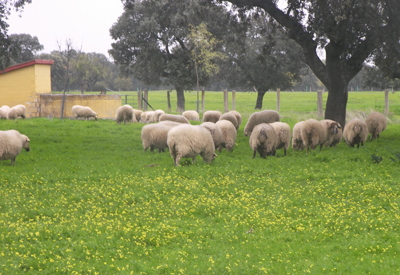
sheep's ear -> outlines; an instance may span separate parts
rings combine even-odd
[[[218,155],[214,153],[214,157],[217,157]]]
[[[338,123],[337,125],[339,130],[340,129],[342,128],[340,124]]]
[[[30,142],[29,138],[27,136],[26,141],[26,142]]]

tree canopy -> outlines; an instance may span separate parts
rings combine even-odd
[[[12,43],[18,47],[18,51],[17,56],[13,58],[13,62],[18,63],[20,63],[28,61],[34,59],[38,52],[44,49],[43,45],[40,44],[38,38],[35,36],[32,37],[30,34],[13,34],[9,35],[9,39],[11,39]]]

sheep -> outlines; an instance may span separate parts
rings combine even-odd
[[[144,116],[143,123],[151,123],[155,122],[155,112],[153,111],[146,111],[145,113],[144,111]],[[143,116],[142,117],[143,119]]]
[[[164,114],[166,113],[162,110],[160,109],[158,109],[154,111],[153,118],[153,122],[159,122],[159,117]]]
[[[192,125],[182,124],[171,129],[168,133],[167,142],[171,157],[173,158],[175,166],[179,166],[180,158],[192,158],[194,164],[196,156],[200,154],[205,162],[211,163],[214,159],[216,155],[215,152],[215,146],[211,135],[209,131],[203,127],[197,125],[197,126]]]
[[[135,109],[133,109],[137,122],[140,122],[141,120],[141,116],[143,112],[143,111]]]
[[[23,147],[28,152],[30,151],[29,142],[30,142],[29,138],[25,135],[20,134],[17,130],[9,130],[7,131],[0,131],[0,160],[6,160],[11,159],[10,167],[12,164],[14,167],[16,157],[20,154]]]
[[[200,119],[199,120],[199,115],[197,111],[191,110],[190,110],[183,112],[182,115],[183,116],[188,120],[191,121],[189,120],[195,121],[199,121]]]
[[[249,144],[253,151],[253,159],[255,158],[257,150],[259,153],[261,158],[265,158],[270,155],[275,155],[276,149],[277,139],[276,134],[274,128],[270,125],[265,123],[261,123],[254,127],[249,139]]]
[[[116,118],[117,124],[120,124],[122,120],[123,121],[125,125],[127,122],[132,123],[132,122],[136,123],[137,121],[134,112],[133,108],[129,105],[125,105],[123,106],[122,106],[117,109]]]
[[[8,116],[7,114],[8,119],[17,119],[18,117],[22,117],[24,120],[26,117],[26,107],[23,105],[17,105],[13,107],[8,111]]]
[[[82,117],[87,120],[91,117],[93,117],[96,121],[98,115],[89,107],[85,106],[75,105],[72,108],[72,114],[76,120],[77,119],[80,117]]]
[[[327,132],[324,128],[320,122],[314,119],[309,119],[305,121],[304,121],[301,127],[300,131],[302,140],[304,145],[306,149],[306,153],[308,153],[310,147],[312,148],[310,149],[315,149],[320,144],[322,148],[322,146],[325,142],[327,138]]]
[[[251,115],[250,116],[247,123],[246,124],[244,130],[244,135],[246,136],[250,136],[253,129],[256,125],[263,123],[271,123],[280,121],[280,117],[278,113],[278,112],[271,110],[263,110],[265,111],[256,112]]]
[[[324,144],[327,147],[335,147],[336,149],[336,145],[339,144],[342,139],[342,128],[340,124],[332,120],[325,119],[327,120],[323,120],[319,121],[321,122],[323,126],[328,128],[328,131],[327,138]]]
[[[236,129],[233,124],[229,121],[225,120],[219,120],[221,121],[217,121],[216,125],[221,129],[222,133],[222,141],[218,148],[218,151],[221,152],[223,147],[225,147],[227,152],[228,151],[232,151],[236,141],[237,133]]]
[[[143,123],[146,123],[146,112],[142,112],[141,115],[141,119],[139,120]]]
[[[380,134],[386,129],[387,125],[386,117],[382,114],[378,112],[372,112],[372,113],[368,115],[365,121],[367,125],[368,129],[368,131],[371,135],[370,140],[374,139],[378,139]]]
[[[8,113],[9,112],[11,108],[9,106],[5,105],[1,106],[0,109],[1,109],[7,112]]]
[[[169,126],[177,126],[182,124],[184,123],[174,122],[176,121],[164,120],[166,121],[161,121],[157,124],[161,124]]]
[[[235,115],[229,112],[222,114],[219,119],[220,120],[226,120],[231,122],[234,126],[237,131],[238,127],[238,122]]]
[[[142,142],[144,150],[145,153],[150,146],[150,151],[153,151],[154,149],[158,149],[159,153],[164,152],[164,148],[168,148],[167,141],[167,135],[170,129],[180,124],[175,125],[163,123],[159,123],[155,124],[152,124],[146,125],[142,128],[141,135]]]
[[[276,149],[284,149],[284,153],[285,157],[287,153],[287,149],[288,149],[290,145],[291,135],[291,131],[290,127],[287,123],[279,122],[275,122],[270,124],[274,129],[276,134]]]
[[[0,119],[7,119],[8,115],[8,112],[0,108]]]
[[[356,118],[355,118],[346,123],[346,124],[343,131],[343,137],[346,142],[346,144],[352,147],[356,144],[357,144],[357,149],[359,148],[360,142],[363,147],[363,143],[367,140],[368,134],[368,129],[367,125],[364,120]]]
[[[242,117],[239,112],[238,112],[234,110],[233,110],[228,113],[230,113],[234,115],[236,117],[238,124],[236,128],[238,130],[240,126],[242,123]]]
[[[160,121],[164,121],[168,120],[177,122],[182,123],[190,124],[190,123],[186,118],[181,115],[180,115],[165,114],[160,116]]]
[[[218,127],[215,123],[209,122],[205,122],[200,125],[200,126],[205,128],[210,131],[211,134],[214,142],[215,148],[219,148],[220,144],[221,146],[223,136],[222,131],[219,126]]]
[[[216,123],[219,119],[222,114],[220,111],[207,111],[203,113],[203,117],[202,121],[205,122],[211,122]]]
[[[299,121],[301,122],[296,123],[293,128],[292,145],[293,150],[299,150],[304,151],[302,150],[306,147],[305,146],[301,137],[301,127],[304,121]]]

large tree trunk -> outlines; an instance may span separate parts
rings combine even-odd
[[[258,91],[257,94],[257,99],[255,109],[260,110],[262,109],[263,99],[264,96],[266,92],[262,92]]]
[[[331,85],[331,89],[329,92],[326,104],[325,119],[330,119],[340,123],[340,124],[343,128],[345,126],[346,116],[346,109],[348,97],[347,85],[346,84],[346,88],[340,87],[334,87],[337,85]]]
[[[177,98],[177,112],[181,112],[185,111],[185,101],[184,92],[183,88],[177,87],[176,86]]]

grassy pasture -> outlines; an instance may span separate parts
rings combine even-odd
[[[0,161],[0,274],[203,274],[332,274],[395,274],[400,272],[399,210],[400,200],[400,163],[396,156],[400,151],[400,99],[398,94],[390,94],[390,109],[389,124],[379,140],[369,141],[358,150],[341,143],[335,148],[311,151],[308,155],[290,150],[285,158],[281,149],[275,157],[251,159],[252,152],[242,130],[255,104],[255,93],[237,93],[236,109],[244,115],[244,121],[238,132],[237,145],[231,153],[223,151],[211,165],[204,164],[199,156],[194,164],[183,160],[180,167],[174,167],[169,153],[143,152],[140,135],[143,124],[119,125],[110,120],[88,121],[63,120],[42,118],[12,121],[0,120],[0,130],[15,129],[31,138],[31,150],[18,156],[14,167],[8,166],[9,161]],[[292,127],[297,121],[316,116],[316,93],[281,93],[281,118]],[[349,93],[348,116],[355,116],[361,111],[384,110],[384,93]],[[206,93],[206,109],[223,109],[222,93]],[[149,93],[149,102],[155,108],[166,109],[166,94],[161,91]],[[276,93],[267,93],[264,100],[264,108],[275,109]],[[196,93],[186,93],[186,109],[195,109]],[[171,97],[172,109],[176,110],[176,99],[173,92]],[[383,158],[375,162],[371,155]]]

